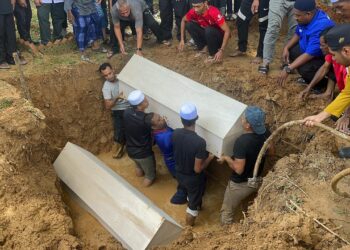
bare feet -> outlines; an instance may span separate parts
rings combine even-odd
[[[321,94],[312,94],[308,97],[311,99],[325,99],[328,101],[326,102],[331,102],[333,98],[333,93],[325,93]]]
[[[58,40],[55,40],[53,44],[55,45],[59,45],[61,43],[61,39],[56,39]]]
[[[143,180],[143,183],[144,187],[148,187],[152,185],[154,181],[153,179],[152,181],[146,178]]]
[[[204,55],[208,53],[208,49],[206,45],[202,50],[198,51],[195,55],[195,58],[202,57],[200,56]]]
[[[136,168],[135,173],[137,177],[141,177],[144,176],[144,173],[142,169],[140,168]]]
[[[256,57],[250,62],[253,64],[258,64],[262,63],[262,58],[260,57]]]

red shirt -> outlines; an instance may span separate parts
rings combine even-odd
[[[330,54],[329,54],[325,56],[325,61],[331,64],[332,64],[336,79],[338,87],[340,91],[345,87],[345,80],[347,75],[347,71],[345,66],[339,64],[334,60],[332,55]]]
[[[192,21],[197,23],[203,28],[207,27],[208,26],[212,26],[217,28],[223,32],[221,28],[220,27],[225,23],[225,19],[218,9],[217,8],[212,6],[208,6],[208,9],[201,15],[197,14],[193,8],[186,14],[186,17],[187,21]]]

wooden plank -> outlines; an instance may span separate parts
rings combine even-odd
[[[60,179],[83,201],[102,224],[114,236],[128,249],[147,249],[153,246],[166,244],[175,239],[180,235],[182,228],[178,223],[158,207],[151,201],[98,159],[94,155],[78,146],[68,142],[63,150],[54,163],[54,167]],[[168,235],[168,237],[159,237],[159,235]]]
[[[207,142],[207,150],[219,157],[222,153],[231,154],[235,139],[243,132],[240,119],[246,107],[246,105],[179,74],[135,54],[123,69],[118,76],[120,83],[121,90],[127,95],[133,90],[138,89],[142,91],[148,98],[150,102],[149,110],[164,115],[168,118],[169,124],[172,128],[182,127],[180,118],[178,113],[182,104],[188,101],[192,102],[197,106],[199,117],[197,123],[196,132],[201,136],[205,138]]]

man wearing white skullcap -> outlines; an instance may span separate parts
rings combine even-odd
[[[198,210],[202,204],[202,198],[205,188],[206,177],[203,171],[214,157],[214,156],[206,151],[206,141],[195,133],[195,124],[198,117],[197,110],[194,104],[190,103],[185,103],[180,110],[180,116],[184,128],[176,129],[173,134],[172,141],[173,139],[174,156],[176,164],[176,176],[178,183],[177,192],[171,199],[171,203],[176,204],[183,204],[187,202],[187,196],[188,198],[188,206],[186,212],[186,224],[192,226],[194,225],[195,219],[198,215]]]
[[[146,119],[145,119],[147,114],[145,111],[149,105],[148,101],[144,94],[139,90],[135,90],[130,93],[127,99],[131,106],[132,107],[124,111],[124,123],[126,138],[126,149],[129,156],[136,164],[136,175],[140,177],[143,176],[145,177],[143,183],[145,187],[152,185],[153,182],[156,176],[156,166],[155,161],[154,154],[152,150],[152,139],[151,135],[152,129],[151,121]]]

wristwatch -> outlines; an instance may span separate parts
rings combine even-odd
[[[135,50],[139,51],[142,51],[142,48],[138,48]]]
[[[283,68],[283,69],[286,73],[291,74],[292,73],[292,69],[290,69],[288,65]]]

